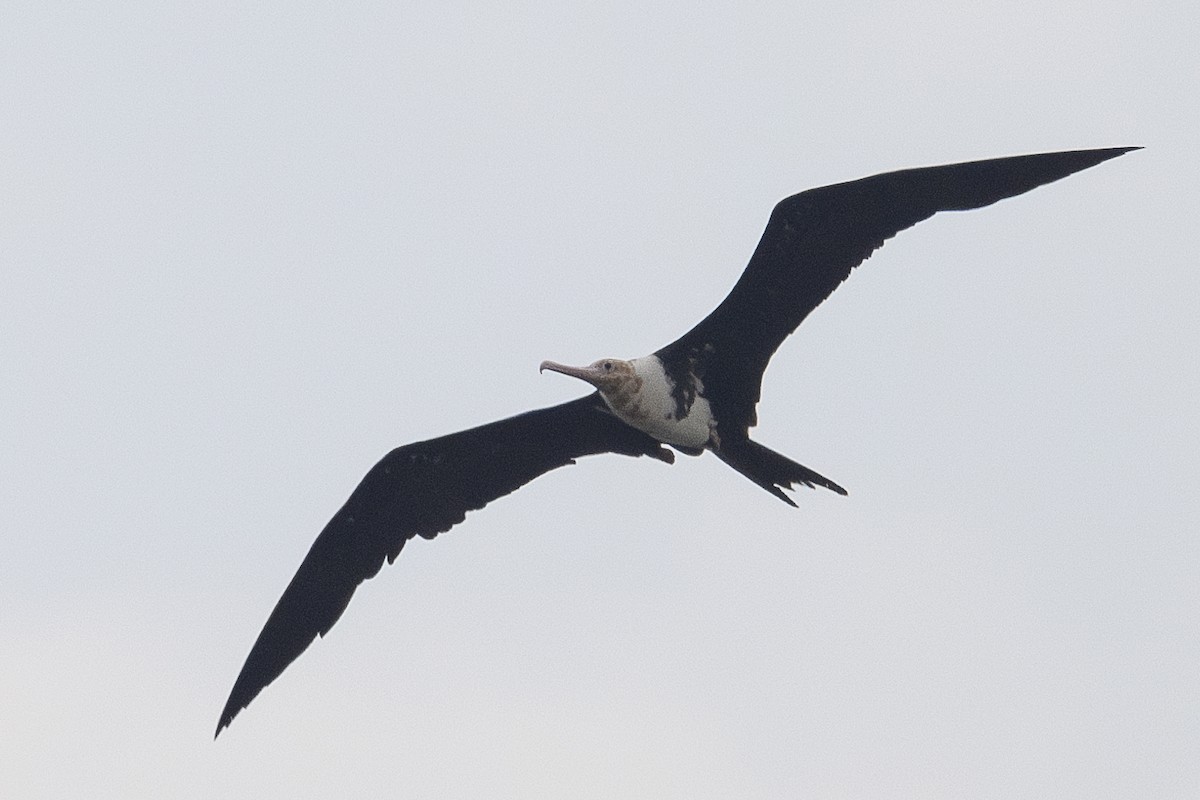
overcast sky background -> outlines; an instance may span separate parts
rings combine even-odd
[[[1198,10],[1185,3],[1058,2],[663,5],[482,4],[6,3],[0,13],[0,747],[2,797],[497,797],[1192,798],[1200,791],[1200,451],[1196,228],[1200,213]],[[369,467],[390,448],[579,396],[585,388],[536,364],[643,355],[674,339],[720,301],[742,271],[775,201],[800,190],[893,169],[1048,150],[1128,145],[1148,148],[980,212],[940,215],[888,243],[785,343],[767,373],[756,438],[848,487],[850,496],[802,490],[792,510],[709,456],[674,464],[601,456],[543,477],[432,542],[418,541],[357,594],[344,618],[212,742],[217,715],[257,633],[315,536]]]

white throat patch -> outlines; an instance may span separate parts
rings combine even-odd
[[[709,442],[714,422],[709,402],[701,395],[703,387],[697,381],[697,394],[691,407],[682,418],[677,418],[677,403],[672,394],[675,385],[666,374],[658,357],[651,355],[630,361],[640,384],[638,391],[627,398],[620,407],[614,406],[606,396],[605,401],[617,416],[625,422],[662,442],[688,448],[702,448]]]

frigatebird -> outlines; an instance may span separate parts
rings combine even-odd
[[[607,358],[579,368],[544,360],[539,367],[585,380],[597,390],[579,399],[393,450],[371,469],[315,541],[269,617],[238,676],[218,722],[217,734],[319,636],[327,633],[345,610],[357,586],[396,558],[407,541],[418,535],[429,540],[465,520],[465,515],[582,456],[605,453],[651,457],[673,464],[675,450],[698,457],[705,449],[784,502],[796,505],[781,489],[821,486],[845,496],[846,490],[829,479],[750,439],[764,370],[782,341],[864,261],[889,238],[940,211],[976,209],[1022,193],[1139,148],[1130,147],[1037,154],[898,171],[801,192],[777,204],[749,264],[727,297],[687,334],[650,355],[630,360]]]

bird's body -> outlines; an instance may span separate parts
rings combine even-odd
[[[1137,148],[1116,148],[1030,155],[899,171],[806,191],[783,200],[775,208],[749,264],[726,299],[688,333],[650,355],[631,360],[603,359],[583,368],[543,362],[542,367],[591,382],[597,391],[575,400],[393,450],[372,468],[318,537],[269,618],[243,666],[219,720],[218,733],[320,635],[326,634],[343,612],[358,584],[374,575],[414,537],[432,538],[464,520],[466,514],[581,456],[608,452],[674,462],[672,448],[693,456],[708,451],[784,502],[796,505],[783,491],[799,484],[846,493],[838,484],[750,439],[765,366],[781,343],[855,268],[890,237],[939,211],[978,208],[1062,178]]]

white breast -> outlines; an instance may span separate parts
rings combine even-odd
[[[616,415],[628,424],[663,442],[690,448],[704,447],[709,440],[713,423],[712,413],[708,401],[699,395],[700,385],[692,406],[682,418],[676,418],[677,406],[671,392],[675,386],[664,371],[661,363],[655,355],[631,360],[635,373],[640,380],[640,389],[620,408],[609,404]]]

